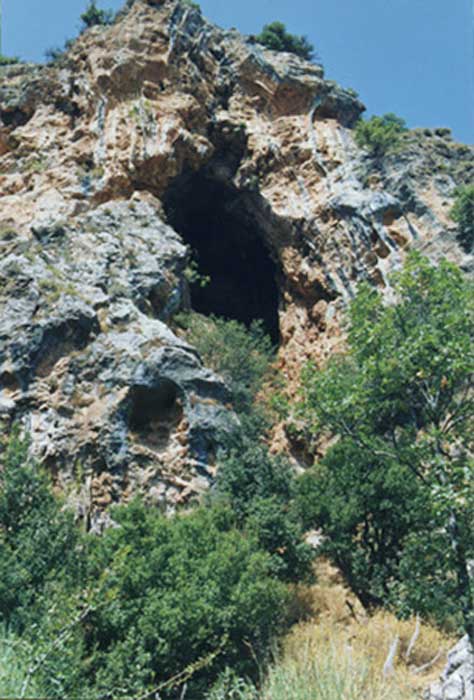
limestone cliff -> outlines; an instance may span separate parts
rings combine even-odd
[[[185,272],[191,246],[213,270],[213,285],[200,302],[201,309],[242,318],[263,317],[269,332],[280,339],[280,365],[292,388],[306,359],[325,359],[341,342],[340,318],[360,279],[388,288],[388,274],[400,264],[406,250],[415,245],[432,257],[448,256],[471,272],[474,258],[459,247],[449,214],[454,187],[472,177],[474,148],[453,143],[447,130],[417,130],[410,133],[402,151],[377,164],[354,144],[352,127],[364,108],[353,93],[324,78],[323,69],[289,54],[271,52],[235,31],[224,31],[208,23],[193,6],[178,0],[134,0],[111,27],[97,27],[83,33],[57,65],[0,68],[0,280],[1,287],[0,410],[5,425],[19,418],[30,428],[33,452],[53,471],[59,483],[76,494],[77,506],[92,522],[105,506],[140,488],[161,505],[184,501],[213,480],[216,433],[232,425],[231,398],[224,384],[167,325],[175,312],[190,305]]]

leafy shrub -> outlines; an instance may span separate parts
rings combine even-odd
[[[256,687],[249,681],[239,677],[230,668],[226,668],[222,674],[221,674],[211,690],[206,696],[205,700],[258,700],[259,696]]]
[[[454,193],[455,198],[455,202],[451,210],[451,217],[458,224],[459,234],[459,240],[461,245],[467,252],[471,252],[474,242],[474,185],[467,185],[462,187],[457,188]]]
[[[194,10],[200,11],[201,10],[200,5],[192,0],[181,0],[182,3],[188,7]]]
[[[270,364],[274,356],[271,340],[266,336],[261,321],[254,321],[249,329],[237,321],[213,316],[208,317],[193,313],[176,316],[177,323],[186,329],[186,338],[197,350],[206,364],[222,376],[229,386],[233,394],[236,411],[244,411],[249,409],[256,395],[261,388],[269,372]]]
[[[358,146],[367,149],[372,157],[379,158],[387,154],[397,151],[401,147],[403,134],[407,132],[406,124],[404,120],[391,112],[382,116],[374,116],[367,120],[359,120],[356,125],[355,130],[355,140]]]
[[[262,32],[254,38],[257,42],[272,50],[283,52],[289,52],[310,61],[316,58],[315,54],[314,47],[305,36],[299,36],[288,33],[285,26],[282,22],[276,21],[264,26]]]
[[[205,668],[196,671],[188,681],[190,696],[199,697],[225,667],[230,666],[243,675],[256,673],[251,649],[259,657],[282,624],[287,593],[284,586],[272,577],[270,558],[259,550],[252,538],[246,538],[236,530],[231,512],[221,508],[200,509],[190,514],[167,519],[137,502],[117,511],[115,515],[120,527],[108,530],[98,542],[92,557],[92,575],[108,570],[103,596],[106,603],[92,614],[88,624],[87,645],[92,658],[90,665],[96,693],[139,695],[156,688],[185,670],[204,662]]]
[[[229,508],[219,505],[169,519],[137,502],[114,511],[115,526],[99,537],[80,534],[52,494],[45,476],[27,459],[27,444],[14,436],[2,462],[0,501],[0,618],[17,637],[28,658],[28,671],[21,665],[20,646],[15,654],[18,664],[4,680],[11,685],[13,694],[19,695],[20,681],[26,692],[54,698],[79,695],[83,697],[141,695],[148,690],[160,691],[160,698],[173,697],[177,685],[186,681],[193,697],[200,697],[228,665],[244,676],[256,674],[255,659],[261,660],[271,640],[284,626],[288,589],[276,578],[273,558],[262,550],[254,533],[243,534],[236,528],[236,517]]]
[[[454,606],[465,630],[474,641],[474,603],[467,563],[474,554],[474,483],[472,464],[474,425],[474,299],[472,285],[458,268],[443,260],[437,268],[419,254],[411,254],[395,281],[396,304],[386,306],[380,293],[362,284],[350,310],[348,353],[330,362],[321,372],[309,366],[303,375],[304,399],[301,414],[313,432],[339,437],[323,462],[323,483],[314,482],[315,518],[332,537],[332,556],[337,563],[342,560],[349,583],[361,576],[362,586],[377,598],[391,602],[405,613],[415,610],[441,618],[452,615]]]
[[[95,26],[103,26],[111,23],[113,19],[113,12],[110,10],[103,10],[98,8],[96,4],[96,0],[90,0],[86,10],[81,14],[80,18],[86,29]]]
[[[14,635],[5,627],[0,629],[0,694],[2,698],[15,697],[21,697],[21,694],[27,680],[29,663],[31,659],[31,650],[29,645],[25,644],[22,639]],[[34,695],[40,697],[42,693],[38,685],[31,683],[28,688],[30,696]]]
[[[226,444],[219,456],[219,467],[217,479],[217,493],[229,504],[236,516],[238,525],[255,538],[260,548],[271,555],[273,573],[283,581],[295,581],[311,578],[312,551],[303,541],[303,532],[300,519],[293,505],[294,477],[291,466],[285,456],[272,456],[262,438],[265,427],[265,420],[258,414],[241,417],[241,428],[226,438]]]
[[[351,588],[365,607],[380,605],[389,601],[394,578],[398,576],[401,555],[407,539],[413,531],[419,532],[426,529],[429,524],[427,505],[423,500],[416,478],[408,467],[395,461],[375,457],[370,451],[364,452],[356,447],[348,440],[342,440],[331,449],[317,467],[307,471],[298,481],[299,503],[304,524],[307,528],[321,527],[326,537],[320,550],[337,565]]]
[[[0,54],[0,66],[5,66],[14,65],[20,63],[20,59],[17,57],[8,57],[2,54]]]
[[[0,475],[0,619],[12,629],[20,632],[38,621],[49,603],[48,598],[61,585],[72,588],[80,577],[79,534],[73,523],[69,513],[63,511],[51,492],[47,477],[27,455],[28,447],[27,442],[14,433],[1,460],[3,468]]]

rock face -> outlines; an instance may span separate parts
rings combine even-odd
[[[432,686],[425,696],[425,700],[474,700],[474,656],[466,635],[458,643],[448,654],[448,662],[439,683]]]
[[[3,418],[25,415],[35,455],[55,473],[64,491],[74,490],[79,512],[93,524],[96,511],[139,490],[146,490],[151,500],[162,505],[185,501],[191,494],[204,488],[213,475],[212,448],[216,430],[230,428],[231,418],[224,406],[231,398],[221,380],[203,366],[193,349],[174,335],[166,324],[171,314],[183,305],[183,273],[188,253],[176,234],[160,220],[154,198],[139,194],[127,202],[119,201],[93,209],[90,213],[47,227],[32,227],[32,240],[23,240],[7,230],[3,232],[0,277],[3,295],[0,326],[2,395],[0,409]]]
[[[205,230],[213,230],[210,246],[223,264],[242,259],[241,288],[258,282],[258,272],[269,262],[275,282],[275,298],[261,302],[273,304],[280,337],[280,366],[292,389],[307,358],[320,361],[341,344],[341,314],[362,278],[389,290],[388,274],[400,264],[407,249],[415,245],[434,258],[448,256],[471,272],[474,258],[457,245],[455,226],[449,217],[454,187],[472,177],[474,149],[453,143],[445,130],[411,132],[402,151],[378,163],[355,146],[351,128],[364,108],[352,92],[324,79],[322,68],[291,55],[269,51],[234,31],[223,31],[207,22],[195,8],[179,0],[134,0],[111,27],[96,27],[82,34],[58,65],[0,67],[0,152],[1,324],[0,407],[5,424],[20,418],[30,427],[33,451],[76,496],[79,508],[90,519],[110,502],[128,497],[137,487],[164,505],[184,500],[212,480],[217,433],[233,424],[229,393],[220,379],[204,368],[197,354],[172,332],[172,315],[190,304],[185,272],[190,257],[185,243],[199,249]],[[218,296],[239,298],[221,285]],[[247,242],[258,239],[259,245],[246,255]],[[276,439],[276,446],[285,444],[284,430]]]

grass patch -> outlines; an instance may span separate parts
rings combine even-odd
[[[381,611],[369,616],[342,582],[336,570],[325,562],[319,562],[317,568],[318,584],[306,590],[306,606],[311,606],[313,611],[311,619],[294,627],[286,639],[280,657],[271,669],[264,684],[261,700],[400,700],[414,700],[431,683],[438,678],[445,664],[446,653],[456,641],[429,624],[420,623],[418,637],[407,654],[417,626],[416,620],[399,620],[389,612]],[[399,639],[393,660],[393,671],[384,676],[384,667],[395,639]],[[437,657],[436,663],[430,663]]]

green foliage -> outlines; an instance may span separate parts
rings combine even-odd
[[[226,447],[220,454],[217,484],[217,493],[229,504],[236,516],[238,525],[255,538],[259,547],[271,555],[273,573],[283,581],[295,581],[311,578],[312,550],[304,543],[301,521],[293,505],[294,475],[286,457],[271,455],[262,439],[266,422],[257,414],[241,416],[241,428],[226,438]]]
[[[281,624],[286,595],[285,587],[271,576],[271,562],[267,555],[259,551],[253,539],[245,537],[236,530],[231,512],[221,508],[200,509],[191,514],[168,519],[136,502],[114,513],[120,527],[110,530],[98,541],[93,557],[92,574],[100,575],[105,568],[108,572],[103,595],[107,602],[95,611],[89,620],[88,647],[94,652],[91,670],[95,678],[94,688],[97,693],[139,695],[158,686],[203,659],[213,658],[202,674],[198,670],[188,681],[189,694],[196,698],[226,666],[230,665],[242,674],[255,674],[255,664],[251,651],[260,656]]]
[[[28,444],[14,434],[2,459],[0,479],[0,619],[12,629],[20,632],[39,620],[55,591],[59,586],[71,587],[80,576],[79,535],[68,513],[62,512],[50,489],[48,479],[27,456]]]
[[[250,408],[256,395],[262,387],[267,376],[274,353],[271,341],[264,333],[263,324],[259,321],[254,321],[249,329],[237,321],[213,316],[207,317],[194,313],[177,315],[176,322],[186,329],[186,338],[197,350],[206,364],[222,376],[232,391],[236,410],[245,411]]]
[[[27,644],[10,632],[5,627],[0,630],[0,695],[2,698],[15,697],[20,697],[24,685],[28,676],[28,669],[31,658],[31,650]],[[41,696],[41,689],[36,685],[32,683],[29,687],[29,692],[31,696]]]
[[[206,696],[205,700],[258,700],[258,693],[256,688],[252,683],[237,676],[232,669],[226,668],[220,676],[210,692]]]
[[[323,553],[336,563],[348,583],[365,607],[380,605],[391,600],[393,582],[399,574],[399,562],[407,540],[413,531],[421,532],[429,526],[428,509],[415,476],[410,469],[394,460],[385,460],[369,451],[360,450],[351,440],[342,440],[331,449],[318,466],[301,476],[298,485],[298,499],[304,524],[309,528],[316,525],[322,527],[327,538],[322,547]]]
[[[283,52],[290,52],[306,60],[310,61],[316,58],[313,45],[308,40],[305,36],[299,36],[288,33],[285,26],[282,22],[276,21],[264,26],[262,32],[254,38],[259,43],[270,49]]]
[[[348,354],[331,361],[321,373],[308,366],[303,374],[304,396],[301,413],[314,433],[328,433],[339,437],[320,467],[323,477],[320,484],[308,477],[303,482],[303,513],[333,536],[331,555],[342,567],[358,593],[364,588],[375,601],[389,600],[402,610],[416,609],[441,616],[453,613],[451,608],[434,609],[450,594],[467,632],[472,635],[472,591],[466,564],[474,554],[473,508],[474,388],[474,297],[472,287],[458,268],[444,261],[436,268],[418,254],[412,254],[395,281],[397,303],[386,306],[377,290],[363,284],[350,310]]]
[[[189,7],[194,10],[200,11],[201,10],[200,5],[192,0],[181,0],[182,3],[188,7]]]
[[[252,528],[245,534],[237,529],[236,515],[227,507],[218,505],[169,519],[138,502],[114,511],[115,526],[99,537],[81,534],[50,491],[48,480],[27,457],[27,443],[14,434],[2,460],[0,491],[0,619],[10,632],[5,633],[4,656],[13,643],[16,662],[0,680],[11,693],[52,697],[138,696],[147,691],[160,692],[160,698],[175,697],[177,687],[186,682],[194,698],[200,697],[229,665],[242,675],[256,675],[256,660],[261,660],[272,639],[284,625],[287,589],[277,578],[273,558],[264,552]]]
[[[110,24],[113,19],[113,12],[110,10],[103,10],[98,8],[95,0],[89,0],[89,3],[85,11],[81,14],[80,18],[83,24],[86,29],[95,26],[101,26]]]
[[[45,50],[45,57],[48,62],[55,64],[62,65],[65,61],[67,51],[71,48],[74,43],[74,39],[67,39],[64,44],[63,48],[55,47],[51,47]]]
[[[187,281],[191,285],[197,285],[202,288],[206,287],[210,283],[211,279],[208,275],[204,275],[200,273],[199,269],[199,265],[195,259],[191,259],[188,264],[184,271],[184,275]]]
[[[457,188],[454,193],[455,201],[451,211],[451,217],[458,224],[459,234],[459,241],[466,252],[470,252],[474,243],[474,185],[467,185],[462,187]]]
[[[368,120],[359,120],[355,127],[355,141],[359,147],[367,149],[372,157],[377,159],[399,150],[403,142],[403,136],[407,131],[406,122],[402,119],[391,112],[382,116],[373,116]]]
[[[0,54],[0,67],[3,66],[15,65],[21,62],[19,58],[17,57],[8,57],[2,54]]]

